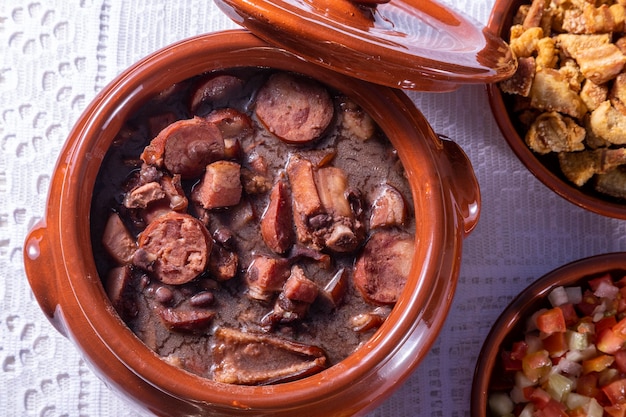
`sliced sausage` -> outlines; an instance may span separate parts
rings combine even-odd
[[[261,234],[266,245],[273,251],[280,254],[285,252],[292,246],[294,239],[292,206],[288,188],[285,180],[281,179],[275,183],[270,195],[269,204],[260,221]]]
[[[155,219],[140,235],[138,241],[140,250],[145,253],[147,258],[151,260],[151,273],[163,283],[177,285],[186,283],[194,279],[206,269],[213,243],[205,226],[197,219],[189,215],[172,211]]]
[[[135,240],[124,224],[118,213],[112,213],[108,219],[103,234],[102,241],[103,245],[106,250],[118,264],[122,265],[130,262],[132,259],[137,249],[137,245]]]
[[[213,111],[206,116],[205,120],[216,125],[222,134],[224,140],[239,140],[253,133],[252,121],[248,115],[232,108],[221,108]]]
[[[204,105],[208,105],[219,106],[236,96],[241,92],[245,84],[244,80],[235,76],[227,74],[220,74],[218,75],[213,75],[199,83],[191,98],[190,107],[191,112],[195,114],[201,111]]]
[[[256,115],[265,127],[269,131],[285,142],[295,144],[306,144],[318,138],[328,127],[334,116],[334,107],[330,95],[324,86],[310,79],[287,73],[276,73],[269,78],[259,91],[256,102]]]
[[[220,131],[217,126],[198,117],[192,119],[180,120],[171,124],[161,131],[142,152],[141,159],[147,164],[165,168],[173,174],[180,174],[183,180],[200,176],[208,164],[224,157],[225,153],[224,141]]]
[[[134,311],[133,301],[131,297],[127,297],[127,294],[131,286],[132,275],[130,266],[127,265],[116,267],[111,269],[107,275],[104,284],[106,292],[113,306],[120,316],[125,317],[129,317],[130,312]]]
[[[241,168],[238,163],[230,161],[221,160],[213,163],[207,166],[203,178],[200,182],[194,189],[192,193],[192,199],[205,209],[210,209],[233,206],[239,203],[242,195]]]
[[[371,303],[381,305],[392,304],[397,301],[406,283],[411,266],[414,250],[414,237],[404,232],[382,231],[372,235],[366,244],[362,253],[356,261],[353,280],[357,288],[365,300]]]
[[[195,309],[186,310],[170,308],[165,308],[157,310],[164,325],[169,329],[174,331],[189,332],[199,332],[206,328],[210,323],[215,315],[214,311]]]
[[[405,200],[402,194],[393,186],[386,184],[379,188],[378,193],[372,205],[370,220],[370,226],[372,229],[384,227],[403,226],[407,217],[407,209]]]
[[[303,270],[298,266],[296,265],[292,267],[290,276],[285,283],[283,289],[285,296],[291,300],[304,302],[310,304],[314,302],[318,295],[319,289],[316,283],[307,278]]]

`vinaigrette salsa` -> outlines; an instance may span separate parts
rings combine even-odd
[[[556,287],[547,295],[548,303],[534,312],[523,325],[527,327],[502,345],[496,373],[491,378],[489,404],[492,416],[503,417],[626,417],[626,272],[611,272],[591,277],[579,286]]]

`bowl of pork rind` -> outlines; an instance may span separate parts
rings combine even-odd
[[[496,0],[487,28],[508,41],[517,60],[518,69],[511,78],[488,86],[490,104],[497,122],[506,140],[516,155],[535,177],[556,193],[577,206],[605,216],[626,219],[626,4],[622,1]]]

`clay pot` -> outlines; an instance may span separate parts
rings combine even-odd
[[[438,137],[408,97],[399,90],[368,83],[304,61],[286,51],[270,46],[245,30],[234,30],[200,36],[177,43],[153,54],[125,71],[98,95],[78,121],[67,140],[52,178],[46,216],[27,237],[24,251],[26,272],[37,301],[54,326],[74,343],[97,374],[113,389],[141,408],[160,415],[291,415],[351,415],[373,409],[407,378],[425,356],[442,328],[457,283],[463,238],[476,226],[480,210],[479,188],[468,158],[455,143]],[[375,119],[397,150],[406,170],[412,190],[417,220],[414,259],[406,289],[387,320],[372,338],[342,362],[315,375],[297,381],[268,386],[237,386],[217,383],[178,369],[160,358],[134,335],[119,318],[106,295],[97,272],[90,242],[90,198],[103,157],[123,123],[143,102],[173,84],[203,72],[241,66],[271,67],[312,76],[352,97]]]
[[[624,262],[626,253],[620,252],[593,256],[569,263],[550,272],[538,279],[520,293],[505,309],[494,324],[484,343],[477,362],[474,375],[471,398],[471,417],[487,417],[489,388],[498,382],[498,375],[501,371],[500,354],[502,346],[511,346],[513,341],[520,340],[525,330],[527,321],[532,314],[541,308],[548,308],[550,304],[547,298],[551,291],[558,286],[570,287],[579,285],[584,286],[585,281],[592,277],[597,277],[607,273],[617,273],[617,276],[626,274],[626,268]]]
[[[578,206],[595,213],[613,218],[626,219],[626,204],[610,197],[599,193],[587,187],[577,187],[566,179],[562,173],[555,155],[542,156],[535,153],[526,145],[524,138],[526,133],[522,128],[518,128],[511,115],[512,100],[507,94],[503,94],[497,84],[495,83],[487,86],[490,106],[501,131],[508,144],[519,159],[533,175],[551,190],[568,201]],[[496,0],[487,28],[491,32],[504,39],[509,39],[509,32],[514,17],[521,4],[531,4],[529,0]]]

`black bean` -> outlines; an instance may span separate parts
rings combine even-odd
[[[197,307],[205,307],[213,304],[214,300],[214,293],[207,291],[203,291],[194,295],[189,301],[192,306]]]
[[[169,288],[164,286],[160,286],[155,292],[155,297],[158,302],[162,304],[168,304],[173,300],[174,296],[173,291]]]

